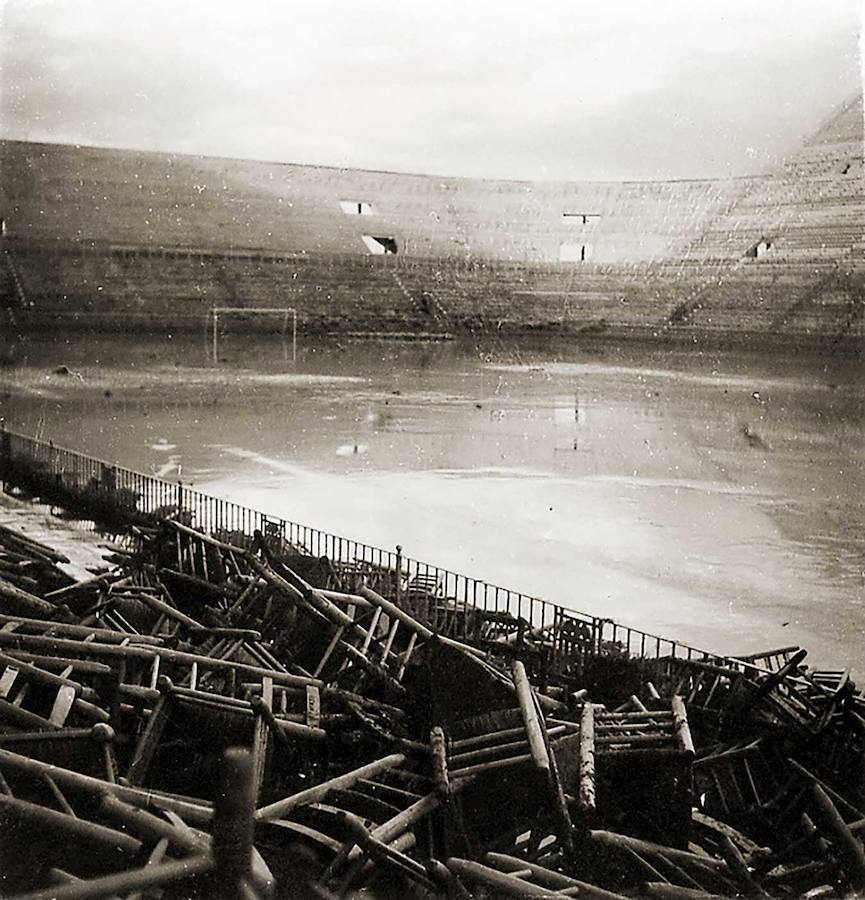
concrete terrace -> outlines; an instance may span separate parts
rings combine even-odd
[[[0,143],[0,211],[5,229],[0,304],[21,328],[59,325],[86,328],[198,328],[212,305],[297,307],[300,327],[307,331],[411,331],[544,330],[650,338],[720,336],[781,341],[862,342],[865,251],[862,97],[850,101],[775,172],[756,178],[652,182],[514,182],[440,177],[17,142]]]

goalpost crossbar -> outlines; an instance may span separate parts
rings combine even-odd
[[[219,317],[223,315],[279,315],[283,316],[282,329],[282,335],[285,336],[287,330],[289,315],[292,319],[292,359],[296,362],[297,326],[297,315],[295,307],[212,307],[208,314],[208,325],[212,319],[212,342],[214,362],[218,360]]]

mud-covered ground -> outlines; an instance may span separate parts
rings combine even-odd
[[[335,342],[300,346],[296,365],[279,339],[225,339],[215,365],[206,339],[75,338],[10,345],[0,374],[0,412],[10,427],[298,521],[388,548],[400,543],[407,555],[721,652],[749,652],[791,644],[807,646],[814,663],[865,670],[861,650],[865,619],[865,376],[860,361],[831,357],[603,348],[519,343],[408,345]]]
[[[78,523],[59,518],[49,508],[25,502],[0,492],[0,525],[12,529],[61,553],[68,559],[68,563],[60,563],[59,567],[75,579],[88,578],[93,570],[103,568],[108,565],[102,557],[107,551],[98,547],[99,537],[94,535],[86,523]]]

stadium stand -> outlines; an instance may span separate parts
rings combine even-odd
[[[300,327],[308,331],[441,332],[545,329],[580,334],[692,341],[702,339],[862,342],[865,265],[865,188],[861,95],[844,105],[774,171],[759,177],[651,182],[512,182],[367,171],[8,141],[0,142],[0,303],[20,328],[55,326],[95,329],[185,329],[201,327],[211,306],[296,307]]]

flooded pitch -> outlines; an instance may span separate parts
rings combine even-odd
[[[392,345],[337,342],[302,346],[293,365],[278,340],[229,339],[215,365],[203,339],[75,339],[68,342],[31,340],[12,349],[12,364],[0,371],[0,412],[12,428],[329,531],[385,547],[401,544],[407,555],[718,652],[749,652],[796,643],[809,647],[813,663],[865,671],[860,652],[865,618],[865,375],[859,360],[753,354],[552,346]]]

